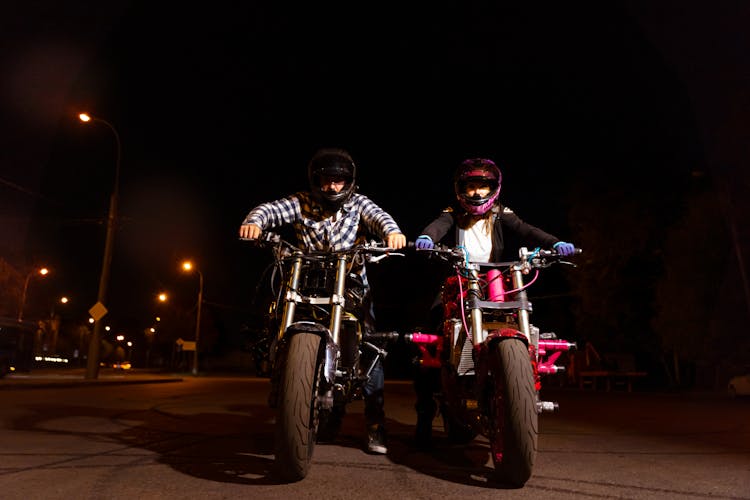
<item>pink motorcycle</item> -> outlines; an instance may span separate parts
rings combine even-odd
[[[421,354],[420,365],[440,369],[441,390],[436,396],[446,433],[453,443],[467,444],[480,434],[488,438],[495,470],[494,480],[520,488],[531,478],[537,452],[538,430],[538,415],[544,411],[555,411],[559,404],[540,400],[541,376],[562,372],[564,368],[555,364],[563,352],[576,348],[575,343],[557,339],[555,333],[541,333],[530,321],[532,305],[527,296],[527,289],[537,280],[540,270],[558,263],[570,264],[554,251],[519,249],[519,260],[513,262],[491,263],[469,262],[462,247],[451,248],[437,245],[431,250],[416,250],[450,262],[456,274],[447,278],[442,289],[443,315],[442,333],[436,334],[417,332],[405,336],[407,340],[416,344]]]

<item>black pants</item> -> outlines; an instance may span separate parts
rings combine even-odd
[[[364,411],[366,424],[368,427],[385,424],[384,399],[384,369],[382,360],[378,360],[370,374],[370,378],[363,388],[365,407]],[[375,325],[375,320],[374,307],[370,288],[366,287],[359,315],[363,320],[365,332],[376,332]],[[362,362],[369,364],[370,360],[370,356],[366,354]]]
[[[432,422],[437,412],[437,403],[434,394],[439,392],[441,387],[440,374],[440,368],[420,366],[417,361],[414,368],[413,385],[416,397],[415,409],[417,414],[417,438],[424,441],[431,437]],[[440,293],[438,295],[430,308],[429,323],[433,331],[439,336],[442,332],[442,324],[443,306]]]
[[[414,376],[413,385],[415,391],[416,397],[415,409],[418,417],[418,423],[424,419],[423,425],[431,422],[437,412],[437,404],[434,396],[440,389],[440,368],[430,368],[416,367]]]

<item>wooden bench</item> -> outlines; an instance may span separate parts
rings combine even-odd
[[[579,372],[579,389],[583,389],[587,383],[591,384],[593,390],[596,390],[598,380],[602,378],[605,382],[605,391],[611,391],[613,383],[625,383],[628,392],[632,392],[632,383],[634,379],[641,378],[647,376],[647,372],[639,371],[623,371],[601,370],[588,370]]]

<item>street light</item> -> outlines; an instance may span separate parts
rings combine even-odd
[[[195,337],[195,346],[193,360],[193,366],[192,371],[193,375],[197,375],[198,371],[198,357],[200,333],[201,310],[203,299],[203,275],[196,267],[195,270],[191,261],[183,261],[182,267],[185,272],[189,272],[194,269],[197,273],[199,277],[199,291],[197,305]]]
[[[57,300],[52,302],[50,311],[49,328],[50,333],[51,331],[52,338],[50,342],[52,352],[57,352],[58,337],[59,337],[61,322],[61,317],[55,315],[55,304],[58,303],[63,305],[67,304],[69,300],[66,296],[62,296]]]
[[[103,324],[101,320],[106,313],[104,306],[106,299],[111,267],[115,229],[117,218],[117,207],[119,191],[119,181],[121,158],[121,143],[119,135],[114,126],[107,121],[81,112],[78,117],[83,123],[94,122],[101,123],[111,130],[116,140],[116,164],[113,190],[110,199],[104,252],[97,299],[97,303],[94,307],[98,306],[104,312],[93,319],[95,319],[92,336],[89,346],[89,351],[85,379],[97,379],[99,370],[100,348]]]
[[[50,318],[54,320],[56,308],[56,304],[60,304],[65,305],[69,302],[69,298],[67,296],[63,296],[58,299],[52,302],[52,303],[50,311]]]
[[[43,268],[33,270],[26,276],[19,305],[19,308],[17,317],[17,321],[20,322],[23,320],[23,314],[26,300],[27,292],[30,280],[33,275],[38,274],[42,277],[49,273],[48,269],[43,267]]]

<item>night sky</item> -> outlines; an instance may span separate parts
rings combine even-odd
[[[0,194],[7,260],[24,268],[44,261],[59,270],[59,285],[90,306],[95,302],[104,236],[102,224],[113,182],[115,154],[113,134],[102,125],[81,125],[75,115],[85,110],[114,124],[122,140],[120,215],[110,288],[112,318],[137,318],[162,288],[194,298],[197,282],[179,273],[178,262],[193,257],[205,276],[205,297],[218,315],[247,308],[265,259],[237,241],[237,227],[251,207],[307,187],[304,168],[318,147],[337,146],[349,149],[358,165],[360,190],[393,214],[410,240],[452,199],[451,172],[463,158],[483,156],[496,160],[504,175],[501,199],[527,221],[571,242],[589,241],[608,251],[628,253],[645,219],[662,233],[685,212],[685,198],[694,179],[721,167],[739,194],[746,184],[747,92],[747,8],[733,2],[718,2],[708,13],[705,2],[634,2],[543,2],[524,7],[514,2],[447,2],[420,8],[399,3],[324,2],[292,7],[278,2],[225,2],[167,7],[138,2],[77,3],[77,9],[48,2],[17,2],[2,15],[2,93]],[[387,311],[416,278],[412,267],[397,263],[375,277]],[[626,218],[607,217],[614,205],[633,207]]]

